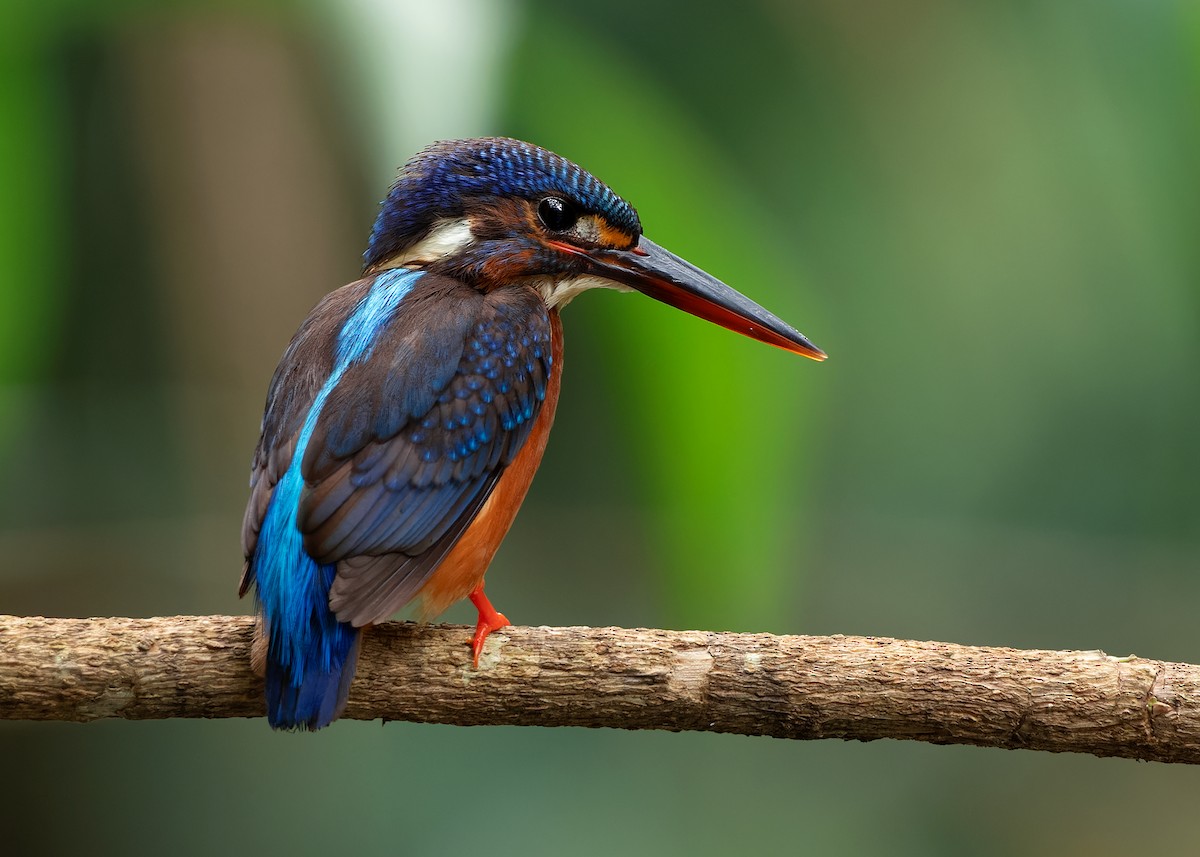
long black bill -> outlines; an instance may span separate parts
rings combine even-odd
[[[606,250],[587,253],[597,275],[631,287],[657,300],[762,342],[820,361],[826,359],[826,354],[791,326],[756,303],[709,274],[643,236],[635,247],[627,251]]]

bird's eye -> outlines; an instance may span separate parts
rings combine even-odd
[[[556,232],[562,232],[568,230],[575,225],[579,215],[574,205],[569,202],[557,197],[546,197],[538,204],[538,216],[547,229]]]

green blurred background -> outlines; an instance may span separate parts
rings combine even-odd
[[[375,208],[398,164],[430,140],[483,133],[525,137],[582,163],[638,206],[648,234],[790,319],[832,355],[820,366],[739,338],[636,296],[586,295],[567,310],[567,377],[554,438],[529,501],[489,575],[489,594],[514,622],[869,634],[1027,647],[1089,648],[1200,662],[1200,374],[1200,9],[1195,2],[765,2],[687,4],[506,2],[108,3],[9,0],[0,22],[0,611],[71,616],[240,612],[238,531],[266,384],[289,335],[322,293],[353,279]],[[726,736],[342,723],[318,735],[272,735],[261,721],[0,725],[4,780],[0,819],[7,854],[367,853],[1064,855],[1193,850],[1200,842],[1200,773],[1158,764],[903,743],[797,743]]]

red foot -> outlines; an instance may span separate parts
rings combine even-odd
[[[478,669],[478,661],[487,637],[494,631],[498,630],[510,624],[506,617],[496,610],[484,593],[484,585],[482,580],[477,587],[470,593],[469,598],[478,611],[478,619],[475,633],[472,641],[473,659],[474,668]]]

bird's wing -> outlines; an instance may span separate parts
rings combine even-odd
[[[340,620],[362,624],[384,618],[412,598],[453,546],[524,443],[541,406],[550,376],[551,330],[548,312],[537,294],[526,288],[499,289],[486,294],[448,279],[425,274],[376,336],[369,356],[349,366],[326,398],[305,449],[301,470],[306,483],[297,520],[307,553],[320,563],[339,563],[335,610]]]
[[[244,595],[251,583],[250,562],[257,546],[260,530],[275,487],[289,467],[301,428],[319,391],[333,370],[334,352],[331,346],[346,318],[369,290],[372,280],[364,279],[350,284],[327,295],[313,310],[293,337],[278,365],[270,383],[260,437],[251,462],[250,495],[243,519],[242,542],[245,564],[238,594]]]

